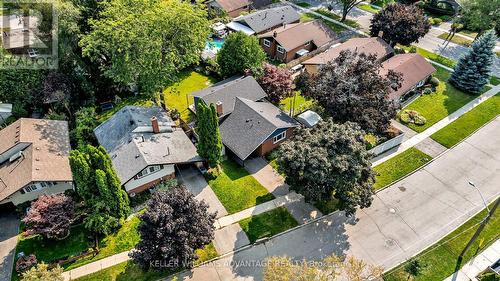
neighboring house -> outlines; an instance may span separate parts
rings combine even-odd
[[[259,34],[285,24],[298,23],[300,20],[300,16],[294,8],[290,6],[282,6],[258,11],[253,13],[235,18],[232,22],[228,23],[226,26],[233,31],[242,31],[247,34]]]
[[[21,118],[0,131],[0,204],[8,203],[15,205],[36,199],[42,194],[53,194],[60,193],[73,188],[73,179],[69,162],[70,147],[68,125],[66,121]]]
[[[335,38],[335,33],[331,30],[319,20],[315,20],[313,21],[290,24],[286,24],[263,34],[259,35],[260,40],[260,44],[269,57],[282,62],[287,63],[312,51],[331,43]]]
[[[352,38],[341,44],[335,46],[301,63],[310,74],[315,74],[320,66],[332,61],[338,57],[341,51],[348,50],[352,52],[370,54],[374,54],[380,62],[385,60],[394,54],[393,48],[382,39],[378,37],[372,37],[370,38]]]
[[[218,114],[222,121],[226,117],[233,112],[235,104],[236,96],[254,101],[258,101],[263,99],[268,96],[252,76],[235,76],[214,84],[210,87],[194,92],[191,94],[194,98],[194,107],[190,108],[196,113],[196,107],[200,99],[205,101],[208,105],[212,103],[216,106]]]
[[[0,103],[0,125],[2,125],[12,114],[12,104],[10,104]]]
[[[27,49],[44,49],[48,48],[44,42],[36,35],[38,32],[37,28],[38,24],[38,19],[35,17],[22,17],[15,15],[11,15],[9,16],[5,16],[0,27],[2,38],[2,44],[3,48],[11,53],[18,54],[26,54],[27,52],[31,54]]]
[[[205,2],[208,8],[209,12],[216,14],[227,13],[229,16],[234,18],[239,16],[243,12],[251,10],[252,0],[209,0]]]
[[[292,137],[294,128],[300,125],[295,120],[272,104],[265,101],[258,102],[238,97],[236,100],[233,113],[221,124],[220,129],[223,143],[226,147],[226,154],[232,154],[237,162],[243,165],[245,160],[251,156],[262,156],[268,153],[279,145],[284,141]]]
[[[436,70],[425,58],[418,54],[414,53],[410,53],[406,54],[402,54],[396,55],[387,60],[382,63],[381,75],[386,76],[389,70],[393,70],[402,74],[402,85],[399,89],[391,91],[390,96],[389,94],[390,99],[400,102],[406,99],[407,94],[419,87],[423,86],[426,82]]]
[[[203,161],[196,152],[196,148],[181,128],[177,128],[175,123],[162,108],[155,106],[151,107],[127,106],[117,112],[109,119],[93,130],[100,145],[104,147],[110,156],[115,170],[123,186],[128,193],[136,193],[146,190],[163,180],[175,178],[175,164],[188,164]]]

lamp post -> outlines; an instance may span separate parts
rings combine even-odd
[[[474,188],[476,189],[480,196],[482,200],[484,205],[488,212],[487,217],[490,212],[490,210],[482,194],[482,193],[476,185],[471,181],[469,181],[468,184]]]

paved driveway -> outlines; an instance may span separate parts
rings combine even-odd
[[[9,213],[0,213],[0,281],[11,281],[11,274],[13,266],[16,245],[17,243],[17,236],[19,228],[19,220],[15,214]]]
[[[217,218],[219,218],[227,215],[228,213],[206,181],[202,174],[194,167],[190,166],[189,168],[185,168],[180,170],[181,176],[179,180],[194,194],[196,199],[200,200],[204,200],[209,206],[209,212],[217,212]]]
[[[245,161],[245,169],[260,183],[271,193],[276,196],[286,195],[289,191],[289,186],[284,182],[284,178],[268,164],[266,160],[261,157],[256,157]]]
[[[487,201],[492,203],[500,194],[500,121],[499,117],[465,141],[441,156],[421,170],[377,194],[371,207],[357,212],[356,217],[348,219],[340,212],[329,215],[320,220],[274,238],[265,243],[248,248],[210,264],[182,274],[180,280],[262,280],[262,269],[261,263],[264,258],[271,255],[286,255],[298,259],[319,259],[334,253],[338,255],[349,254],[384,267],[388,269],[402,262],[435,242],[470,218],[484,207],[478,192],[467,185],[470,179],[481,189]]]

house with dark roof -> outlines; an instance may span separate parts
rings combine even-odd
[[[332,43],[337,37],[333,31],[319,20],[314,20],[314,21],[286,24],[259,35],[260,45],[270,58],[286,63],[287,63],[312,51]]]
[[[347,50],[358,53],[372,54],[376,56],[379,62],[381,62],[392,56],[394,52],[393,48],[382,39],[378,37],[373,37],[369,38],[352,38],[343,43],[333,46],[327,50],[301,63],[310,74],[315,74],[320,66],[336,59],[342,51]]]
[[[415,89],[424,85],[436,70],[426,59],[419,54],[413,53],[406,54],[402,54],[396,55],[383,62],[380,74],[382,76],[387,76],[389,69],[402,74],[402,86],[396,90],[391,90],[389,95],[390,99],[400,102],[405,100],[405,96],[415,90]]]
[[[226,153],[234,157],[237,162],[243,165],[245,160],[252,156],[263,156],[278,146],[284,141],[292,137],[294,129],[299,125],[294,119],[269,102],[265,101],[253,101],[248,99],[237,97],[235,101],[234,109],[232,113],[220,126],[222,141],[226,148]]]
[[[231,31],[242,31],[248,34],[259,34],[285,24],[298,23],[300,20],[300,15],[292,6],[281,6],[279,7],[271,8],[257,11],[253,13],[235,18],[234,20],[226,25]]]
[[[47,120],[39,119],[21,118],[0,131],[0,205],[7,204],[17,205],[29,201],[37,199],[41,194],[57,194],[73,188],[73,179],[69,161],[69,155],[70,149],[68,123],[64,121]]]
[[[217,111],[221,121],[230,114],[232,113],[235,105],[236,97],[257,101],[264,99],[267,95],[257,82],[253,76],[235,76],[217,83],[207,88],[194,92],[191,94],[194,98],[194,104],[191,108],[196,114],[196,107],[200,99],[204,101],[207,105],[212,103],[216,105]]]
[[[181,128],[177,126],[163,109],[159,107],[126,106],[117,112],[109,119],[93,130],[99,143],[109,154],[120,181],[128,193],[137,193],[150,188],[163,180],[175,178],[175,166],[181,164],[189,164],[203,161],[197,153],[196,148]]]
[[[252,4],[252,0],[209,0],[205,2],[208,8],[209,12],[216,14],[227,13],[231,17],[235,17],[239,16],[242,12],[250,10]]]

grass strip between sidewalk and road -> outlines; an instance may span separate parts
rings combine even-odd
[[[500,94],[497,94],[477,106],[440,130],[432,135],[431,138],[446,147],[449,148],[466,138],[482,126],[492,120],[500,114]]]
[[[413,147],[401,153],[374,167],[373,169],[377,174],[375,181],[374,188],[376,190],[383,188],[400,179],[421,167],[430,161],[432,157]]]
[[[472,41],[466,38],[459,36],[454,35],[449,41],[453,43],[467,47],[469,47],[472,43]],[[439,35],[438,38],[445,40],[446,40],[449,34],[445,32]]]
[[[270,211],[239,221],[240,226],[247,235],[251,243],[253,243],[260,238],[269,237],[287,230],[294,227],[298,225],[297,221],[294,219],[285,207],[280,207]]]
[[[485,216],[487,211],[485,209],[470,219],[458,228],[427,249],[414,257],[419,263],[423,265],[423,269],[421,273],[412,280],[417,281],[426,281],[443,280],[454,273],[457,268],[457,263],[459,255],[474,233]],[[463,267],[471,258],[479,253],[493,243],[499,238],[500,220],[500,212],[496,211],[484,229],[465,255],[459,267]],[[404,269],[408,262],[405,262],[384,275],[384,281],[405,281],[409,278]],[[494,203],[489,206],[491,208]]]
[[[441,64],[450,68],[454,68],[455,64],[456,66],[456,61],[453,60],[445,57],[415,46],[417,53],[418,53],[424,57]],[[409,51],[411,47],[409,46],[405,46],[399,45],[397,46],[407,51]]]
[[[368,4],[364,3],[362,4],[360,4],[356,7],[360,9],[374,14],[379,12],[380,10],[375,8]]]

